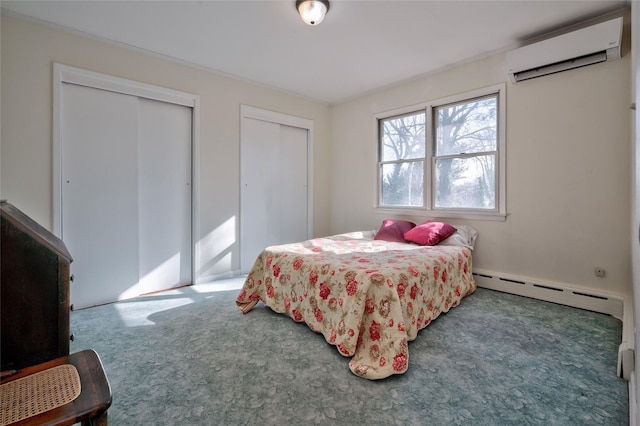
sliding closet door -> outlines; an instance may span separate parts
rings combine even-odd
[[[248,272],[259,254],[267,246],[306,240],[308,236],[308,130],[272,122],[244,117],[242,125],[241,158],[241,268],[243,272]]]
[[[273,178],[280,190],[280,203],[276,217],[277,225],[280,230],[280,243],[298,242],[307,239],[307,205],[308,193],[307,170],[307,130],[295,127],[280,125],[280,137],[278,147],[273,149],[277,154],[278,160],[274,169],[278,171]]]
[[[140,99],[139,104],[138,186],[139,190],[138,206],[139,252],[139,265],[140,283],[134,288],[123,295],[127,297],[191,283],[191,143],[191,108],[159,101]]]
[[[72,270],[74,282],[71,288],[71,302],[78,308],[111,302],[191,283],[191,172],[192,108],[74,84],[63,84],[61,98],[62,237],[73,256]]]
[[[71,302],[78,308],[117,300],[121,294],[138,283],[138,196],[137,173],[138,156],[137,143],[138,124],[137,120],[138,98],[77,85],[65,84],[63,88],[62,133],[62,237],[73,257],[72,270],[74,278],[71,289]]]

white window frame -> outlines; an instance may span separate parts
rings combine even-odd
[[[506,83],[499,84],[435,100],[375,114],[373,121],[375,138],[376,159],[375,170],[376,183],[375,187],[374,208],[377,213],[392,215],[423,216],[434,218],[505,221],[507,216],[506,205]],[[497,139],[496,177],[498,181],[496,187],[496,208],[492,210],[478,209],[460,209],[434,208],[433,198],[435,137],[434,120],[434,112],[435,108],[461,102],[470,101],[476,98],[486,97],[492,95],[497,95],[498,107]],[[402,115],[420,112],[424,109],[426,116],[426,155],[424,163],[424,203],[423,207],[381,205],[382,195],[381,172],[380,129],[380,120]]]

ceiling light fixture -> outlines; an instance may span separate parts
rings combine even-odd
[[[328,0],[296,0],[296,7],[302,19],[306,24],[314,26],[320,24],[323,20],[330,7]]]

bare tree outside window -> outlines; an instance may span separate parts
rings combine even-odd
[[[496,165],[495,161],[497,152],[497,95],[491,97],[435,108],[436,146],[434,157],[435,161],[435,191],[434,204],[436,208],[455,208],[496,209]]]
[[[378,118],[379,134],[378,156],[379,178],[379,195],[378,206],[383,207],[413,207],[446,212],[458,217],[481,214],[483,218],[495,214],[505,217],[504,183],[505,179],[503,151],[504,147],[504,105],[498,104],[504,102],[504,87],[493,87],[451,97],[438,103],[426,103],[410,112]]]
[[[421,112],[408,115],[381,120],[381,157],[382,163],[381,167],[382,185],[381,192],[382,204],[400,206],[423,206],[424,188],[424,164],[426,139],[425,134],[425,112]]]

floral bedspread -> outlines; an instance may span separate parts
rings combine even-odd
[[[243,313],[247,313],[260,301],[276,312],[286,314],[298,322],[304,321],[312,330],[323,334],[327,342],[335,346],[342,355],[352,357],[348,366],[354,374],[369,379],[379,379],[406,372],[408,365],[408,342],[415,339],[419,330],[427,326],[442,313],[459,304],[464,297],[472,293],[476,287],[472,274],[472,252],[466,247],[437,246],[425,247],[412,244],[373,240],[374,232],[354,232],[325,238],[318,238],[298,243],[269,247],[262,252],[254,264],[236,301]]]

